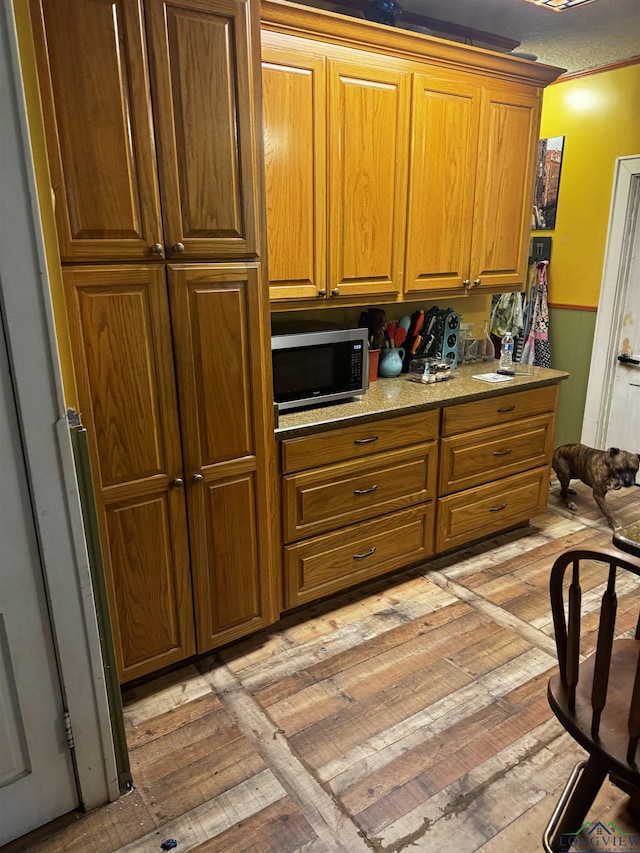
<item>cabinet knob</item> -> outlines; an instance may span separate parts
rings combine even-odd
[[[470,286],[470,281],[469,279],[465,279],[462,283],[465,288]]]
[[[162,255],[164,250],[164,246],[160,243],[156,243],[152,246],[151,250],[153,254],[158,255]]]
[[[193,475],[193,482],[196,483],[200,483],[204,481],[204,478],[202,474],[198,473],[197,473]]]
[[[340,290],[338,287],[334,287],[331,292],[331,296],[339,296],[340,294]]]
[[[184,484],[184,480],[180,478],[176,478],[172,481],[171,485],[176,488],[182,488]]]
[[[478,278],[473,281],[474,287],[476,287],[480,286],[481,282],[481,280],[482,279]]]
[[[320,290],[319,288],[318,295],[320,297],[326,297],[327,293],[327,292],[326,288],[321,288]]]
[[[179,242],[177,242],[172,247],[174,252],[178,253],[182,253],[185,251],[185,247],[183,243]]]

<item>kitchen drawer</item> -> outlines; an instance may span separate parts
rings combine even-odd
[[[545,414],[522,421],[447,437],[441,440],[440,451],[439,495],[450,494],[528,469],[550,463],[553,449],[554,427],[555,419],[553,414]]]
[[[433,554],[434,502],[429,502],[416,508],[391,514],[285,547],[284,552],[285,596],[285,610],[305,603],[390,571],[415,564]]]
[[[282,440],[282,473],[288,473],[347,460],[353,460],[374,454],[436,439],[438,435],[439,410],[435,409],[414,414],[379,420],[298,438]]]
[[[555,412],[557,403],[558,385],[550,385],[527,391],[515,392],[443,408],[441,435],[447,436],[522,419],[549,412]]]
[[[414,505],[435,497],[437,474],[437,442],[430,442],[358,460],[285,476],[282,482],[284,541],[289,542]]]
[[[511,476],[490,484],[476,487],[438,500],[436,539],[436,552],[441,552],[493,534],[501,530],[525,521],[546,509],[549,486],[549,465],[544,466],[524,473]]]

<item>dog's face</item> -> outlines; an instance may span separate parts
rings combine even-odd
[[[616,490],[625,487],[629,487],[635,484],[636,476],[640,467],[640,455],[612,447],[607,450],[607,462],[609,467],[610,473],[608,484],[608,488]]]

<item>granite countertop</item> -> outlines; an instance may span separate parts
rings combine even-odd
[[[492,383],[474,379],[473,375],[490,373],[498,369],[498,361],[459,366],[451,379],[433,384],[424,384],[408,380],[406,373],[395,379],[379,378],[371,384],[368,390],[360,399],[280,414],[275,432],[276,438],[281,440],[359,422],[435,408],[482,399],[524,389],[556,383],[567,378],[569,374],[562,371],[516,364],[514,377],[498,383]]]

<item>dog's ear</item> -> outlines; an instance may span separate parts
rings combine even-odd
[[[613,447],[612,447],[608,449],[608,452],[611,457],[614,457],[618,455],[620,451],[619,452],[619,448]]]

